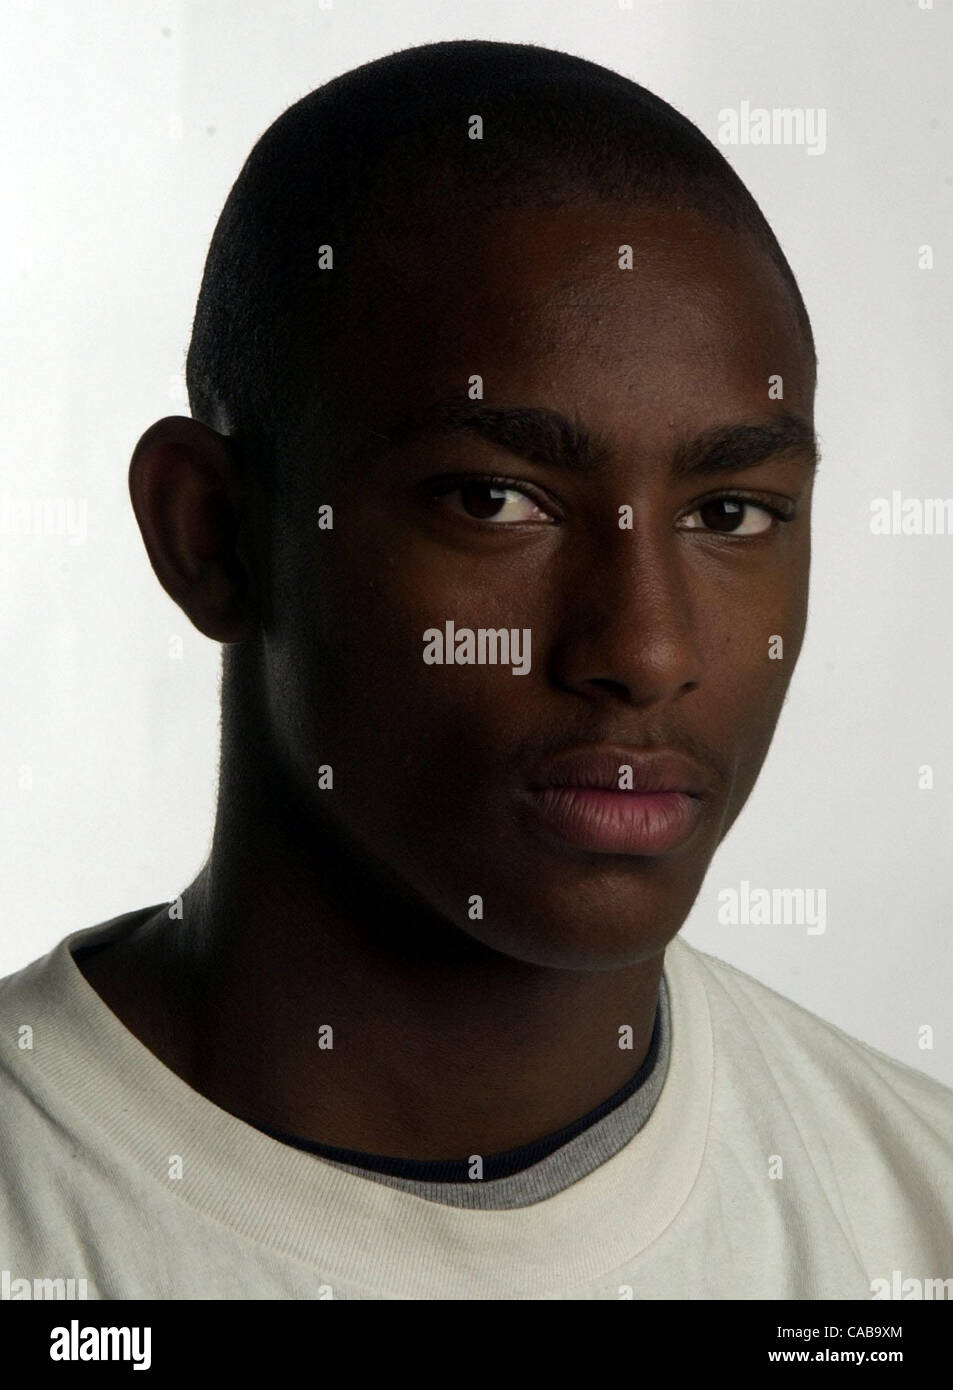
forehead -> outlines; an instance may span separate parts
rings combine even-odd
[[[768,255],[749,235],[723,228],[689,208],[597,204],[547,209],[508,209],[455,225],[452,216],[437,220],[402,251],[398,272],[386,284],[376,283],[372,333],[346,351],[349,393],[366,421],[384,422],[392,409],[425,404],[480,377],[486,400],[545,404],[614,428],[621,410],[689,429],[767,407],[769,377],[782,376],[785,406],[811,414],[813,371],[787,286]]]

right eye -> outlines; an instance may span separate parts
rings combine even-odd
[[[452,510],[476,520],[492,522],[497,525],[536,523],[552,524],[554,519],[542,509],[530,494],[506,479],[475,478],[459,479],[435,492],[434,496],[443,501],[454,499]]]

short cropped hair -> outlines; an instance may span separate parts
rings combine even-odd
[[[274,490],[278,454],[295,452],[296,427],[334,393],[334,348],[344,327],[359,328],[371,312],[371,285],[384,294],[419,230],[445,214],[449,236],[483,210],[592,201],[688,206],[732,230],[750,232],[781,272],[816,373],[816,358],[810,321],[788,261],[752,195],[713,143],[680,112],[638,84],[587,59],[534,45],[463,39],[412,47],[370,62],[330,81],[289,107],[258,139],[232,188],[211,239],[187,356],[186,379],[192,415],[244,445],[268,494]],[[333,270],[318,267],[321,246],[332,247]],[[470,138],[472,117],[482,119],[482,139]]]

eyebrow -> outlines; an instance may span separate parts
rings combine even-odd
[[[428,406],[399,412],[384,437],[391,449],[423,434],[473,434],[514,454],[552,468],[592,474],[605,465],[616,450],[607,435],[589,429],[557,411],[544,407],[487,405],[456,394]],[[787,411],[764,421],[716,426],[676,447],[671,471],[676,478],[753,468],[775,456],[796,456],[815,470],[821,461],[818,440],[811,422],[801,416]]]

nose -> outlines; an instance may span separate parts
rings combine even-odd
[[[584,564],[568,573],[558,617],[553,629],[552,676],[558,685],[591,699],[611,697],[643,709],[667,704],[700,687],[702,660],[696,611],[697,592],[679,554],[678,537],[672,533],[655,535],[620,530],[617,536],[588,550]]]

